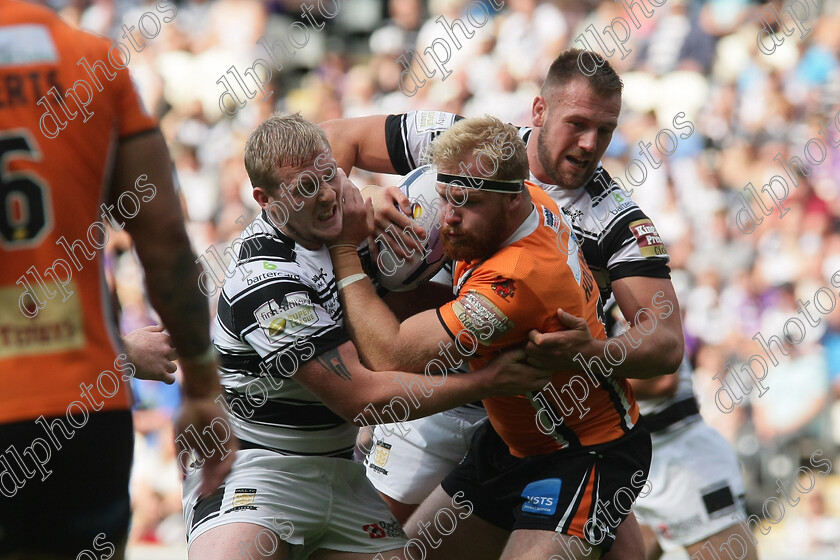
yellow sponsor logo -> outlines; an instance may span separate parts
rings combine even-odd
[[[377,445],[375,449],[374,459],[374,463],[379,466],[383,467],[387,464],[390,454],[390,450],[384,447]]]
[[[84,332],[83,313],[78,287],[71,281],[62,287],[68,292],[74,292],[65,302],[58,296],[51,300],[32,318],[25,317],[19,307],[19,301],[22,291],[18,286],[0,288],[0,359],[16,356],[39,355],[84,347],[86,340]],[[58,291],[56,283],[47,280],[46,286],[54,292]]]
[[[278,317],[271,321],[268,327],[268,334],[271,336],[277,336],[281,334],[285,328],[286,324],[286,320],[282,317]]]
[[[237,489],[233,497],[232,502],[232,507],[239,507],[251,504],[255,502],[256,493],[256,489]]]

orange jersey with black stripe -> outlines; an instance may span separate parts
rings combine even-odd
[[[598,317],[598,292],[593,278],[577,246],[577,242],[554,201],[536,185],[526,182],[535,208],[506,246],[484,261],[470,264],[458,261],[453,275],[458,297],[437,310],[441,321],[453,337],[463,330],[468,330],[479,343],[469,367],[476,369],[485,365],[503,350],[524,345],[531,329],[548,332],[564,329],[556,316],[557,307],[585,319],[593,336],[598,339],[606,339],[604,328]],[[548,453],[573,445],[592,445],[615,440],[629,431],[638,420],[639,411],[631,388],[627,380],[572,371],[553,373],[550,386],[527,396],[488,398],[484,403],[493,426],[515,456],[523,457]]]
[[[47,416],[64,415],[75,400],[89,411],[130,408],[130,391],[126,382],[133,371],[121,353],[102,265],[102,248],[109,232],[103,224],[112,220],[120,230],[125,221],[121,209],[132,215],[135,200],[122,200],[123,205],[103,215],[118,139],[157,129],[156,121],[144,111],[127,70],[114,67],[122,62],[108,40],[67,26],[53,11],[24,2],[0,0],[0,263],[0,421],[5,423]],[[78,415],[84,411],[75,404],[68,412]],[[146,199],[153,194],[153,185],[148,185]],[[142,205],[142,194],[134,197]]]

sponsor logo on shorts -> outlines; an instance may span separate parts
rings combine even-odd
[[[680,535],[691,531],[697,527],[701,526],[703,522],[699,514],[696,514],[691,517],[678,521],[672,521],[667,524],[661,524],[657,527],[657,531],[667,539],[671,539],[678,538]]]
[[[236,488],[232,501],[232,505],[236,507],[246,505],[252,504],[255,500],[257,489],[249,488]]]
[[[257,489],[253,488],[236,488],[232,500],[232,507],[224,512],[225,514],[237,511],[248,510],[256,511],[258,508],[252,505],[255,501]]]
[[[444,112],[436,111],[417,111],[415,117],[415,130],[419,133],[441,130],[449,127],[452,123],[453,115]]]
[[[655,227],[650,219],[642,219],[630,223],[629,228],[635,237],[642,255],[647,258],[651,258],[661,256],[667,256],[667,251]]]
[[[521,508],[522,512],[540,515],[551,516],[556,512],[562,481],[558,478],[552,478],[536,481],[531,483],[526,486],[521,495],[525,500]]]
[[[400,523],[395,520],[390,521],[379,521],[362,527],[365,532],[367,532],[371,539],[375,539],[387,537],[394,538],[407,538],[407,537]]]
[[[387,464],[390,454],[391,445],[385,442],[377,443],[374,452],[374,464],[380,467],[384,467]]]
[[[362,527],[363,530],[368,533],[368,534],[371,539],[375,539],[382,538],[386,537],[386,533],[384,529],[377,524],[367,524]]]
[[[725,480],[715,485],[701,489],[702,499],[707,512],[712,520],[713,519],[727,515],[736,509],[735,499],[729,486]]]

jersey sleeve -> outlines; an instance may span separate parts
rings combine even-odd
[[[484,355],[506,348],[516,341],[521,341],[531,328],[549,328],[556,331],[560,325],[535,324],[535,320],[540,323],[546,315],[546,304],[520,280],[507,277],[489,268],[476,270],[463,285],[456,299],[440,307],[437,311],[438,316],[444,327],[453,338],[463,339],[462,331],[466,331],[486,349],[477,353]]]
[[[145,109],[138,92],[128,70],[126,69],[117,72],[114,84],[119,92],[117,101],[119,108],[120,121],[119,126],[119,138],[123,139],[157,129],[158,123]]]
[[[222,327],[230,330],[230,334],[250,345],[265,362],[275,363],[287,373],[295,372],[301,365],[350,339],[346,330],[319,301],[317,289],[304,281],[303,275],[294,263],[279,263],[268,260],[255,260],[250,263],[259,274],[251,275],[244,281],[253,283],[232,299],[226,291],[220,302],[219,316],[229,318],[222,322]],[[222,306],[229,306],[229,310],[224,310]]]
[[[385,128],[386,143],[391,163],[398,174],[404,175],[424,164],[425,153],[429,145],[437,136],[463,117],[453,113],[437,111],[412,111],[404,114],[389,115],[386,119]]]
[[[607,192],[600,195],[604,197],[611,197],[607,206],[614,217],[609,221],[601,243],[601,249],[611,281],[627,277],[638,276],[660,278],[670,278],[669,257],[667,250],[652,221],[625,192],[617,188],[612,188]],[[605,170],[599,169],[601,183],[611,183],[611,179]]]
[[[113,81],[107,82],[103,80],[103,86],[111,93],[116,112],[119,118],[118,127],[119,138],[123,139],[157,129],[158,125],[157,121],[144,107],[135,83],[132,79],[128,67],[114,71],[115,75]],[[107,44],[95,60],[107,60],[108,52]]]
[[[622,278],[636,276],[659,278],[670,278],[669,257],[667,250],[652,221],[638,207],[633,211],[629,213],[616,223],[612,231],[605,237],[604,243],[608,256],[607,266],[612,281]]]

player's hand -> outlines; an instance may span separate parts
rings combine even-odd
[[[574,361],[574,357],[581,352],[585,357],[590,355],[590,349],[595,340],[590,331],[585,319],[577,317],[558,308],[557,315],[561,323],[567,330],[545,333],[541,333],[536,330],[531,330],[529,334],[529,341],[526,346],[527,362],[531,365],[556,371],[565,370],[577,370],[581,367]]]
[[[493,396],[512,396],[521,395],[542,389],[550,380],[552,372],[539,368],[534,367],[525,363],[526,353],[521,349],[505,352],[484,368],[488,372],[490,380],[490,390]]]
[[[398,187],[393,186],[383,188],[367,187],[363,190],[363,195],[372,201],[374,210],[374,222],[375,226],[373,234],[374,239],[382,235],[384,240],[396,256],[410,260],[417,254],[423,255],[424,251],[422,247],[418,247],[412,235],[406,232],[412,230],[419,240],[426,240],[426,231],[411,218],[412,214],[410,201]]]
[[[357,246],[374,231],[374,213],[372,203],[368,200],[364,200],[358,189],[347,179],[342,170],[338,169],[343,185],[341,190],[339,203],[342,209],[342,230],[336,238],[330,241],[328,245],[348,244]]]
[[[144,380],[161,381],[167,384],[171,384],[175,382],[174,374],[177,369],[175,362],[176,352],[171,346],[171,341],[169,335],[165,333],[163,325],[156,325],[134,330],[123,337],[125,347],[128,358],[134,365],[136,369],[135,378]]]
[[[202,480],[199,491],[202,496],[208,496],[220,486],[230,471],[238,448],[237,441],[233,434],[228,414],[218,399],[221,391],[216,391],[206,396],[194,396],[184,395],[175,419],[175,428],[178,463],[183,475],[195,468],[201,468]]]

